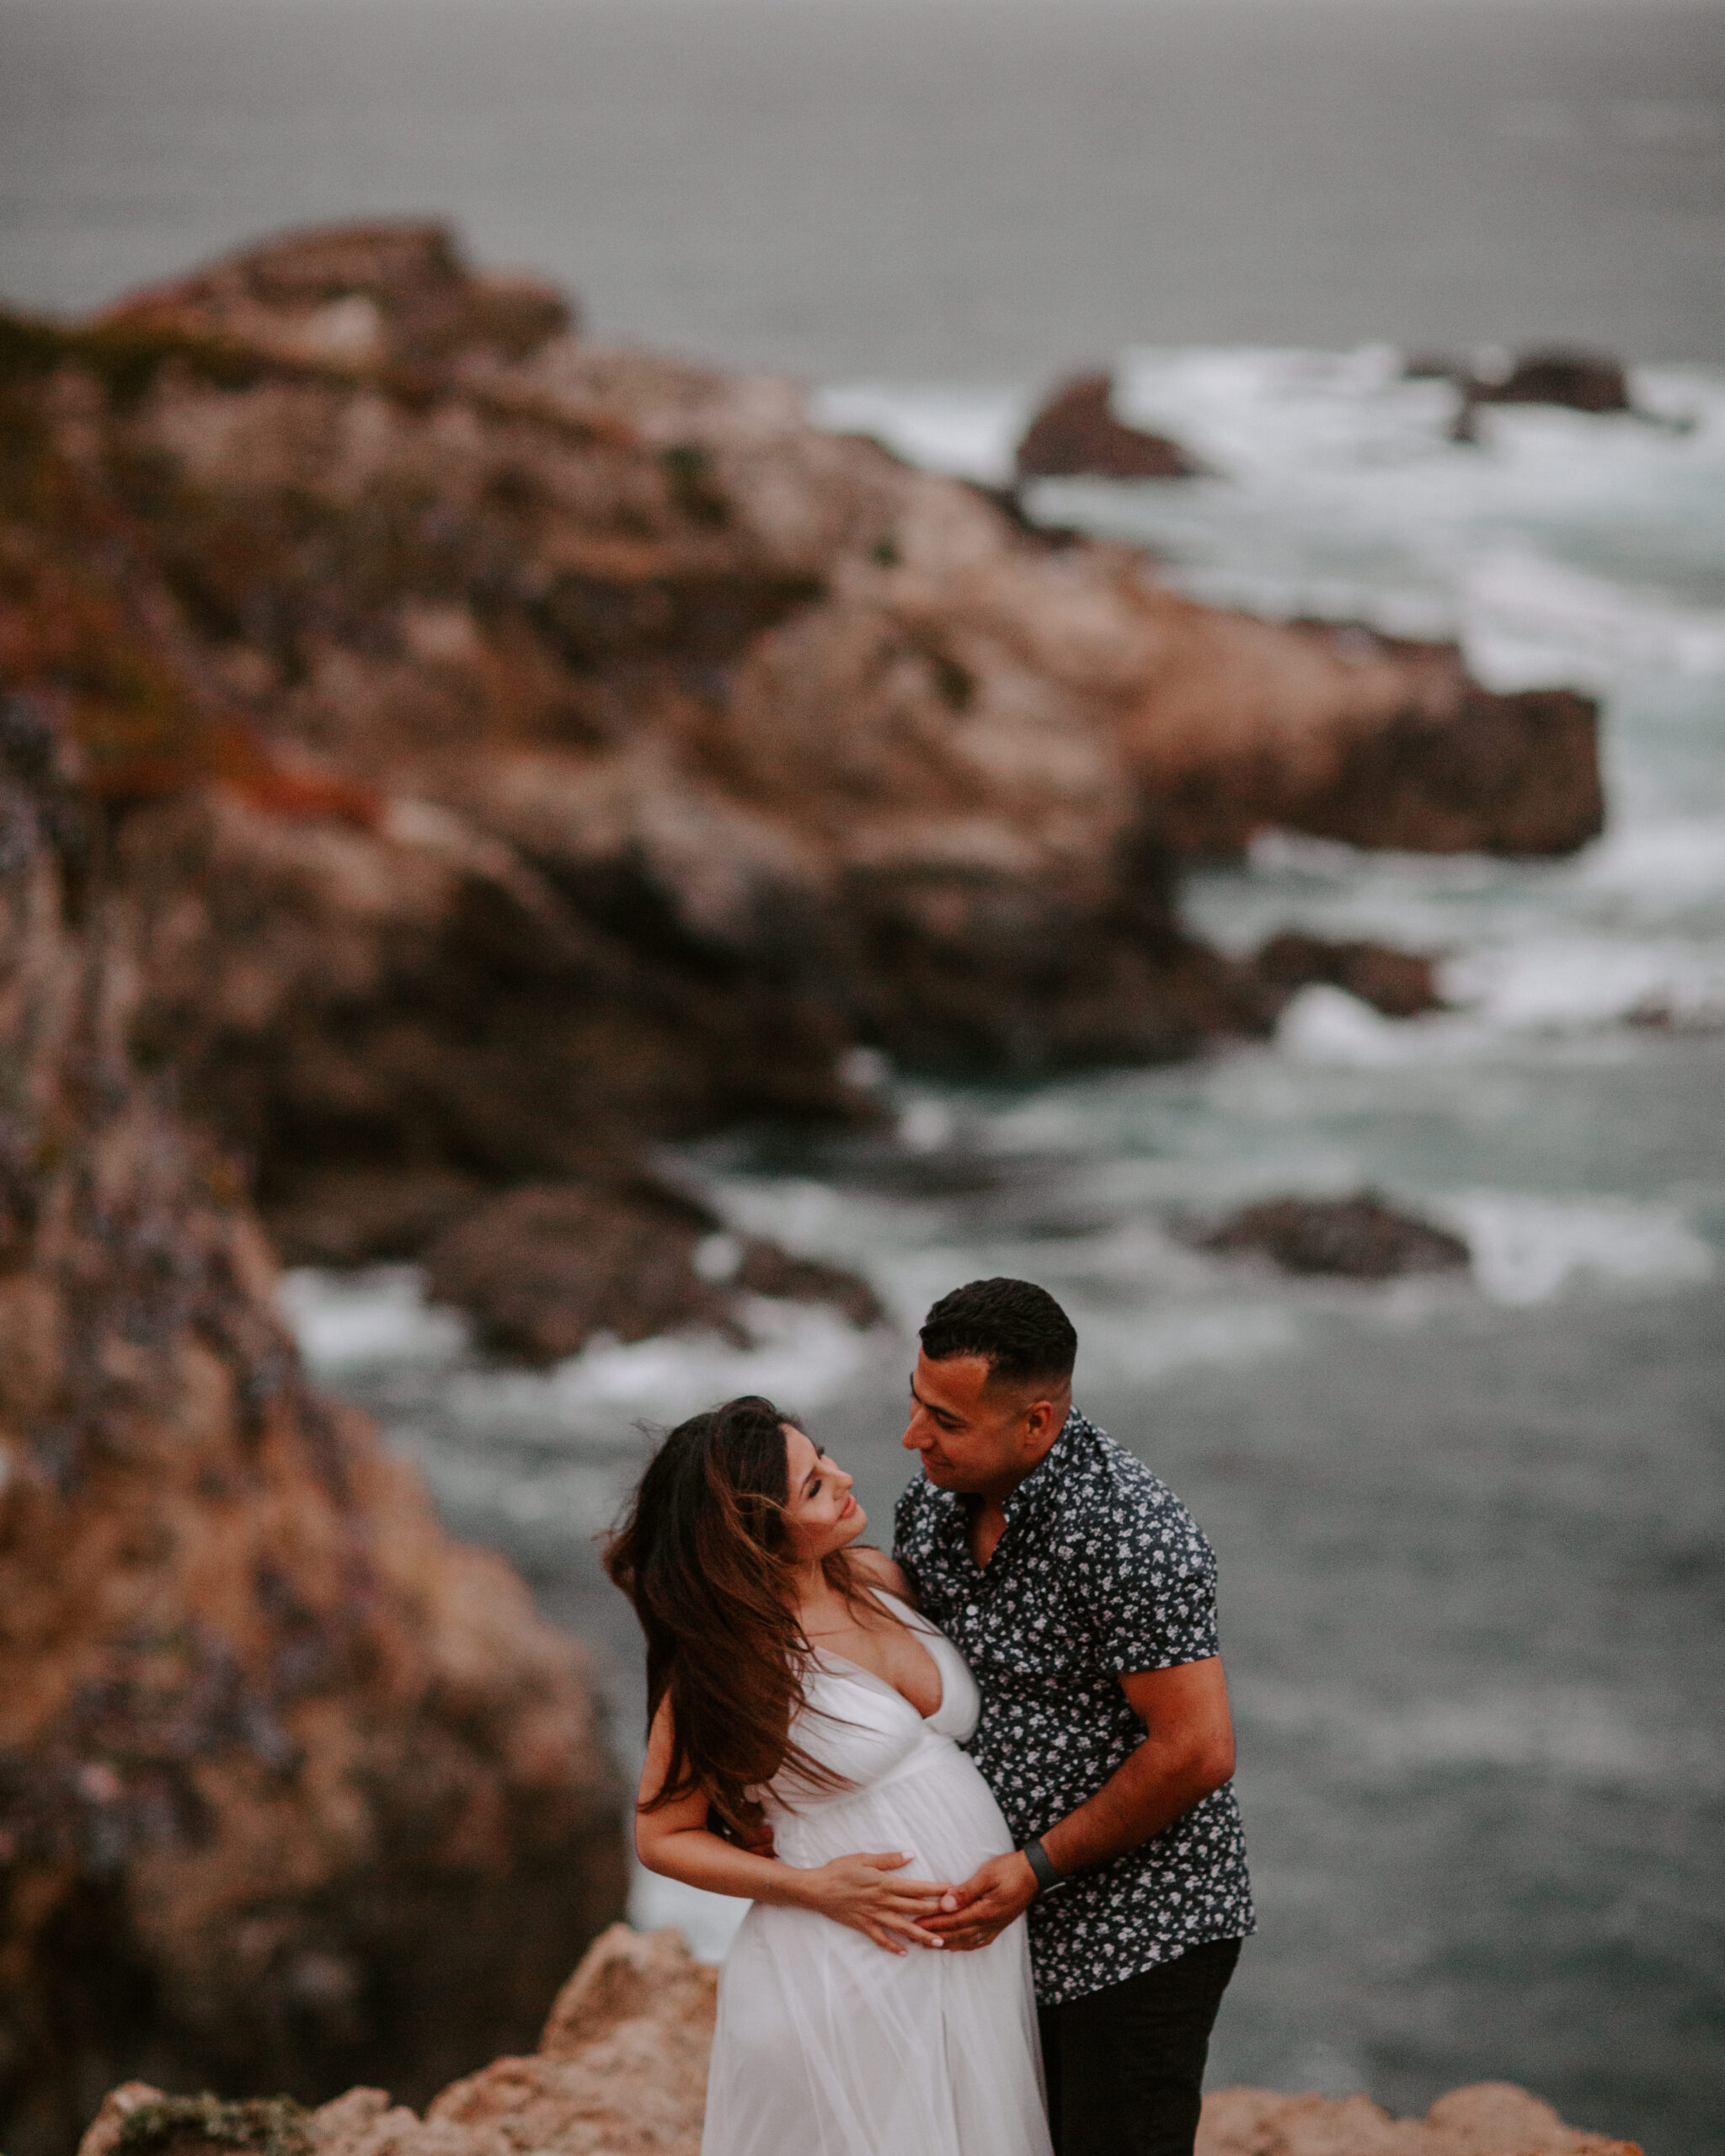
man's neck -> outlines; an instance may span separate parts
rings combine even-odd
[[[1033,1454],[1015,1464],[1012,1472],[979,1487],[973,1494],[985,1508],[999,1508],[1040,1467],[1060,1439],[1071,1413],[1071,1401],[1067,1400],[1049,1437]]]
[[[985,1569],[1006,1529],[1005,1502],[1042,1465],[1064,1432],[1071,1411],[1068,1399],[1049,1438],[1007,1479],[1003,1479],[965,1495],[969,1517],[969,1540],[973,1556],[979,1566]]]

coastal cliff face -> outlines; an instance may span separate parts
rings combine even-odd
[[[523,1587],[499,1560],[450,1542],[413,1472],[382,1453],[366,1422],[312,1393],[273,1309],[274,1263],[233,1162],[175,1112],[171,1081],[140,1048],[147,907],[115,869],[126,839],[67,777],[54,731],[16,698],[0,714],[0,2137],[13,2156],[67,2149],[115,2073],[319,2096],[365,2071],[425,2097],[454,2073],[528,2039],[571,1957],[620,1908],[625,1886],[621,1800],[581,1651],[536,1619]]]
[[[558,1998],[534,2054],[502,2059],[442,2092],[420,2117],[377,2088],[356,2088],[312,2113],[163,2099],[157,2089],[138,2083],[112,2091],[83,2143],[78,2156],[203,2156],[203,2151],[269,2151],[269,2156],[510,2156],[526,2148],[555,2156],[698,2156],[716,1996],[716,1972],[694,1964],[676,1932],[638,1935],[618,1925],[597,1941]],[[1363,2095],[1337,2100],[1238,2087],[1207,2096],[1197,2143],[1199,2156],[1642,2156],[1635,2145],[1567,2127],[1551,2106],[1509,2084],[1481,2084],[1445,2095],[1422,2121],[1398,2121]]]
[[[279,242],[62,332],[14,322],[0,334],[0,367],[45,471],[13,555],[11,675],[60,705],[101,792],[176,798],[132,822],[131,865],[162,898],[145,930],[149,1013],[197,1102],[259,1161],[272,1209],[295,1198],[270,1179],[393,1154],[435,1213],[457,1183],[590,1174],[629,1132],[682,1132],[744,1114],[841,1116],[862,1110],[834,1072],[838,1051],[860,1039],[913,1064],[1008,1070],[1171,1054],[1266,1022],[1262,985],[1182,932],[1170,880],[1180,853],[1236,848],[1271,823],[1394,846],[1562,851],[1599,828],[1593,708],[1573,696],[1493,697],[1468,681],[1453,650],[1217,612],[1167,591],[1130,552],[1085,542],[1052,552],[978,492],[808,426],[792,387],[579,343],[542,288],[470,275],[437,227],[377,227]]]

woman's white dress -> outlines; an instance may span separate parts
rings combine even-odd
[[[702,2156],[1049,2156],[1025,1925],[1022,1917],[984,1949],[962,1953],[919,1948],[895,1956],[852,1929],[809,1911],[753,1904],[722,1967]],[[853,1662],[817,1651],[804,1678],[805,1705],[794,1732],[798,1746],[853,1785],[837,1794],[809,1790],[783,1773],[761,1793],[782,1860],[808,1868],[849,1854],[911,1851],[905,1877],[959,1881],[1014,1844],[987,1784],[959,1745],[974,1730],[980,1702],[959,1652],[927,1620],[896,1602],[893,1612],[916,1630],[941,1672],[943,1697],[927,1720],[891,1685]]]

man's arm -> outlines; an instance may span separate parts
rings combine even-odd
[[[1212,1657],[1169,1668],[1124,1674],[1119,1680],[1130,1703],[1146,1726],[1146,1736],[1097,1792],[1040,1837],[1048,1860],[1062,1876],[1088,1870],[1153,1838],[1231,1779],[1234,1769],[1234,1741],[1220,1657]],[[987,1863],[958,1890],[959,1910],[925,1919],[927,1929],[943,1935],[950,1946],[963,1949],[985,1945],[1029,1905],[1038,1891],[1035,1876],[1021,1850]]]

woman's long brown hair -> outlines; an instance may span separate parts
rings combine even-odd
[[[791,1725],[803,1701],[801,1664],[809,1647],[798,1625],[789,1520],[785,1416],[766,1398],[746,1396],[690,1418],[669,1433],[649,1466],[603,1559],[609,1576],[632,1601],[647,1639],[648,1729],[669,1700],[673,1744],[666,1776],[649,1810],[702,1790],[718,1817],[734,1828],[746,1824],[747,1792],[788,1765],[814,1788],[846,1786],[791,1741]],[[855,1594],[848,1560],[841,1550],[824,1561],[829,1580],[849,1599]]]

